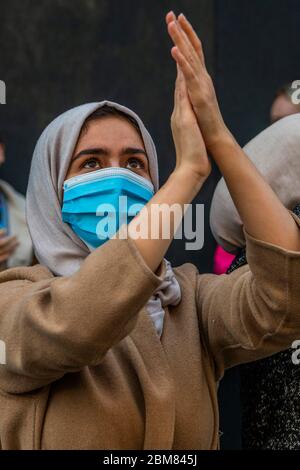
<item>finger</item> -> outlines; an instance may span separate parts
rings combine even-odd
[[[0,264],[6,261],[7,261],[10,256],[11,255],[7,254],[5,255],[0,255]]]
[[[5,250],[11,245],[17,242],[17,238],[14,236],[8,236],[10,237],[5,237],[1,239],[0,240],[0,249],[1,251]]]
[[[172,21],[176,21],[176,16],[174,12],[173,11],[169,11],[166,16],[166,23],[168,24]]]
[[[185,33],[196,52],[199,56],[204,65],[205,61],[205,60],[201,41],[193,28],[191,24],[183,14],[181,13],[178,18],[178,21],[181,27]]]
[[[194,111],[189,97],[187,85],[183,72],[180,69],[180,91],[181,107],[180,105],[181,117],[182,121],[184,122],[186,118],[191,119],[191,114],[194,115]]]
[[[187,58],[191,56],[191,52],[195,52],[193,48],[189,46],[187,41],[183,34],[183,32],[177,21],[171,21],[168,25],[168,32],[175,46],[177,46],[180,50]]]
[[[0,255],[0,263],[7,261],[13,254],[15,251],[18,245],[17,243],[17,245],[8,251],[4,253],[1,252]]]
[[[175,46],[177,46],[180,51],[185,57],[188,61],[195,69],[200,66],[202,66],[201,60],[193,47],[184,31],[181,28],[178,22],[174,21],[170,21],[172,22],[168,24],[168,32]]]
[[[17,242],[16,244],[12,245],[7,249],[6,250],[2,250],[0,251],[0,255],[3,256],[7,255],[9,256],[13,254],[19,245]]]
[[[178,65],[177,68],[177,74],[175,82],[174,95],[174,106],[172,115],[171,120],[176,122],[178,118],[179,108],[179,82],[178,69]]]
[[[186,105],[186,101],[188,100],[188,95],[186,83],[183,73],[179,66],[178,65],[179,71],[180,84],[181,100],[184,101],[184,105]]]
[[[180,109],[182,112],[184,108],[182,106],[186,96],[185,93],[185,81],[183,73],[179,66],[177,64],[178,70],[179,88],[180,107]]]
[[[192,68],[189,63],[184,56],[179,50],[177,46],[174,46],[171,50],[171,54],[173,58],[176,62],[180,68],[187,82],[189,82],[194,79],[194,73]]]
[[[178,108],[178,101],[179,87],[179,69],[177,64],[176,63],[177,70],[177,74],[175,84],[174,101],[176,111]]]
[[[6,234],[6,229],[2,228],[0,230],[0,237],[7,235]]]
[[[19,245],[19,242],[16,242],[16,243],[12,245],[8,248],[5,250],[0,250],[0,262],[6,261],[9,257],[11,257]]]
[[[16,236],[5,236],[0,239],[0,248],[6,246],[4,245],[11,243],[9,242],[13,241],[17,240]]]
[[[180,120],[180,112],[179,108],[180,104],[179,90],[180,84],[180,76],[179,78],[180,73],[178,65],[176,64],[177,69],[177,73],[175,85],[174,96],[174,108],[171,119],[171,125],[173,137],[178,134],[178,124]],[[181,156],[179,141],[175,139],[174,142],[176,150],[176,168],[180,163],[181,159],[180,154]]]

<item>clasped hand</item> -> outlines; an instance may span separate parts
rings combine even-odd
[[[174,107],[171,119],[171,126],[176,152],[176,169],[182,166],[189,167],[204,181],[211,172],[211,166],[207,154],[207,150],[213,154],[214,147],[230,134],[224,123],[219,108],[213,83],[211,78],[207,71],[201,42],[188,20],[181,13],[177,19],[173,12],[169,12],[166,17],[166,21],[169,34],[174,44],[171,50],[171,54],[177,64],[177,77],[175,86]]]

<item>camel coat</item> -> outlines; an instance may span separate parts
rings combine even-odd
[[[161,340],[143,306],[160,282],[160,269],[155,275],[146,265],[132,240],[111,240],[88,256],[77,273],[69,277],[54,277],[46,267],[41,266],[13,268],[0,274],[0,337],[6,346],[6,364],[0,365],[0,436],[2,449],[217,449],[219,441],[217,386],[225,368],[267,356],[290,346],[293,340],[300,338],[300,252],[291,252],[253,238],[246,233],[248,265],[228,275],[199,275],[194,265],[186,264],[174,270],[183,292],[179,306],[166,309],[164,328]]]

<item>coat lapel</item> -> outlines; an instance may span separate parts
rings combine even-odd
[[[175,425],[175,384],[164,347],[155,329],[154,324],[144,308],[140,312],[136,326],[130,336],[130,338],[137,349],[139,366],[137,370],[143,391],[145,403],[145,428],[144,449],[172,449]],[[168,322],[168,312],[166,308],[163,337],[164,337]]]

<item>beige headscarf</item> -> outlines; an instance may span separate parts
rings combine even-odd
[[[77,236],[68,225],[62,221],[61,209],[63,194],[63,185],[81,129],[88,116],[98,109],[106,105],[110,106],[127,114],[135,119],[140,129],[149,162],[150,175],[156,192],[158,188],[158,167],[156,150],[152,139],[140,118],[131,110],[117,103],[106,101],[95,103],[89,103],[74,108],[64,113],[51,122],[43,132],[37,143],[33,156],[28,186],[26,202],[26,211],[27,221],[36,257],[40,263],[45,265],[57,276],[69,276],[78,270],[82,261],[89,255],[89,249]],[[180,302],[180,288],[171,268],[168,264],[165,271],[166,278],[151,300],[148,310],[157,328],[158,332],[162,333],[163,306]]]
[[[250,159],[272,188],[285,207],[292,210],[296,205],[300,203],[300,114],[295,114],[277,122],[262,132],[245,146],[244,150]],[[219,182],[215,190],[213,197],[210,214],[210,224],[212,232],[217,242],[227,251],[235,254],[241,247],[245,246],[245,239],[243,229],[243,225],[226,185],[223,177]],[[246,186],[244,191],[247,192]]]

